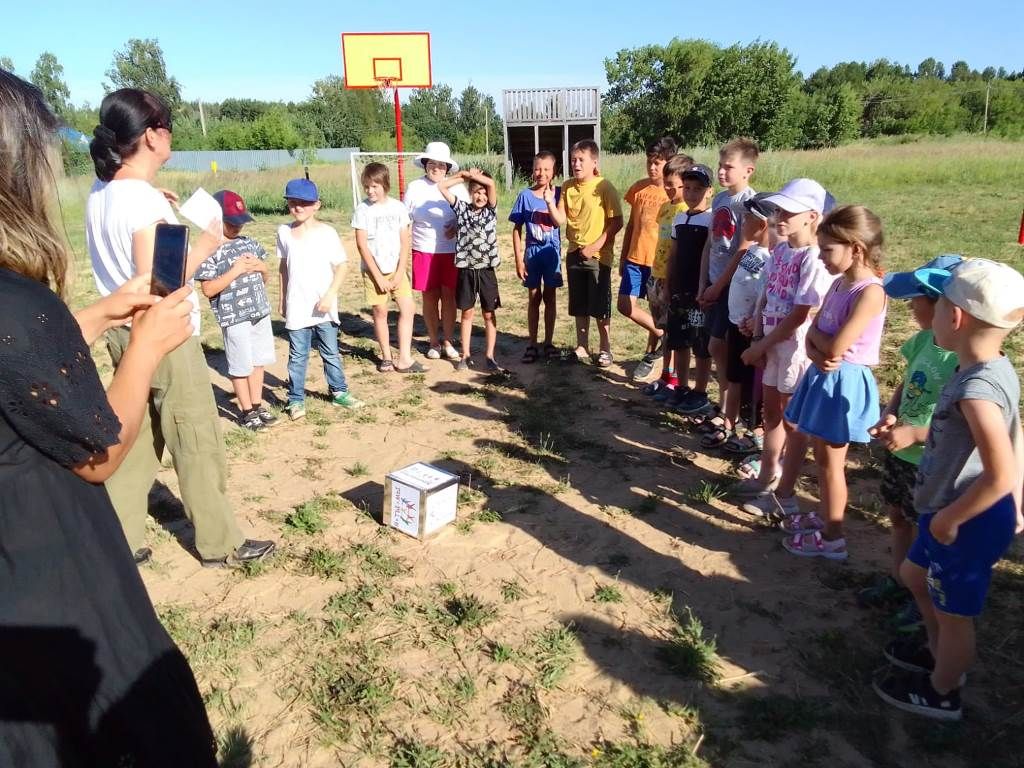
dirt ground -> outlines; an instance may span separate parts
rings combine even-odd
[[[857,608],[855,591],[887,567],[887,545],[877,488],[878,462],[861,450],[850,459],[849,562],[794,559],[781,549],[781,535],[744,514],[721,494],[736,479],[730,461],[701,449],[690,428],[643,397],[628,375],[641,350],[641,333],[620,316],[613,320],[617,361],[609,370],[562,362],[519,364],[525,327],[525,295],[508,258],[502,268],[499,357],[513,372],[507,379],[460,372],[437,360],[423,376],[376,373],[373,332],[355,273],[343,290],[342,347],[351,391],[369,406],[350,413],[317,397],[326,390],[317,357],[310,362],[308,418],[253,435],[239,430],[218,334],[207,312],[204,337],[229,452],[231,498],[246,535],[278,540],[278,553],[260,566],[240,571],[201,568],[190,549],[191,529],[182,516],[173,470],[163,469],[153,495],[152,560],[141,572],[163,619],[192,661],[229,766],[417,766],[720,765],[729,766],[1015,765],[1022,694],[1019,628],[1019,566],[1010,562],[997,577],[991,628],[982,630],[982,659],[965,698],[972,717],[963,725],[941,728],[895,713],[877,701],[867,682],[881,663],[885,615]],[[379,525],[386,473],[420,460],[460,475],[459,520],[423,543]],[[278,326],[278,362],[268,369],[268,386],[283,400],[287,345]],[[559,342],[570,341],[563,294],[559,306]],[[812,507],[814,482],[809,475],[803,502]]]

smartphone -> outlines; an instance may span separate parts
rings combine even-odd
[[[165,296],[185,285],[185,273],[188,249],[188,227],[184,225],[161,223],[156,226],[152,271],[151,293],[158,296]]]

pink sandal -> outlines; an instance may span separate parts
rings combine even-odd
[[[797,534],[782,541],[783,547],[791,554],[803,557],[822,557],[832,560],[845,560],[848,556],[845,539],[828,540],[824,539],[820,531],[806,534]]]
[[[779,526],[782,531],[790,535],[811,534],[820,531],[825,527],[825,523],[813,512],[808,513],[800,513],[786,517],[781,522]]]

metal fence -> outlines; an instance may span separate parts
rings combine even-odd
[[[174,151],[163,168],[171,170],[199,172],[211,170],[211,163],[216,163],[218,170],[255,171],[288,166],[299,166],[315,162],[348,163],[352,153],[359,151],[359,147],[337,148],[282,150],[189,151]]]

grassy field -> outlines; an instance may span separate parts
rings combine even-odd
[[[701,451],[682,419],[651,407],[627,377],[644,344],[640,333],[618,317],[612,323],[616,365],[604,372],[589,366],[519,365],[525,329],[525,294],[515,281],[507,221],[499,230],[502,252],[499,357],[515,371],[509,380],[457,373],[437,362],[424,377],[381,376],[374,369],[375,346],[357,275],[350,275],[342,291],[344,364],[354,393],[372,404],[359,412],[340,412],[311,397],[308,419],[256,435],[235,428],[219,333],[205,309],[203,339],[221,412],[231,470],[230,494],[245,530],[281,542],[274,559],[236,574],[200,569],[191,554],[173,471],[163,470],[152,500],[150,538],[156,557],[142,572],[162,619],[193,664],[228,766],[388,766],[392,768],[696,768],[700,766],[1017,766],[1024,748],[1024,651],[1018,618],[1024,605],[1024,571],[1018,546],[1000,567],[980,634],[981,664],[971,675],[968,721],[943,728],[895,714],[877,701],[867,684],[886,636],[884,616],[857,609],[854,592],[885,567],[887,545],[877,489],[879,460],[864,450],[851,455],[850,562],[795,562],[778,547],[778,537],[738,512],[722,495],[734,476],[729,462]],[[1024,199],[1013,196],[1024,176],[1024,144],[957,139],[909,143],[865,143],[823,152],[766,153],[754,178],[756,189],[771,189],[800,174],[819,179],[841,201],[871,206],[887,224],[887,269],[907,268],[945,251],[1024,264],[1016,236]],[[416,459],[435,463],[461,476],[458,523],[423,545],[378,525],[383,474]],[[276,226],[287,220],[278,198],[290,171],[208,176],[163,173],[159,182],[185,195],[196,187],[237,189],[260,214],[248,230],[272,252]],[[83,240],[82,209],[91,180],[66,179],[60,192],[66,230],[80,261],[73,303],[94,297]],[[337,226],[353,258],[349,167],[314,166],[310,172],[325,194],[324,219]],[[892,306],[880,383],[886,391],[900,375],[896,349],[911,331],[905,307]],[[644,173],[642,156],[604,158],[601,169],[621,191]],[[573,335],[561,299],[557,340],[568,346]],[[269,381],[281,397],[284,342]],[[501,194],[499,215],[510,208],[515,190]],[[713,165],[713,150],[695,149],[696,158]],[[324,387],[314,362],[309,389]],[[1019,332],[1008,349],[1020,364]],[[109,376],[109,362],[97,347],[97,362]],[[801,493],[813,505],[813,481]]]

